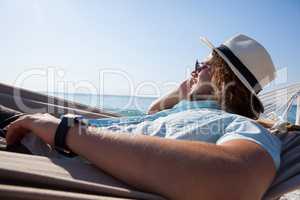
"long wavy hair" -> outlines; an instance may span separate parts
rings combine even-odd
[[[213,66],[212,83],[214,87],[215,97],[224,110],[230,112],[234,113],[253,119],[258,119],[260,114],[262,113],[264,109],[262,104],[260,102],[244,85],[234,73],[230,68],[226,62],[213,50],[212,57],[206,62],[212,66]]]

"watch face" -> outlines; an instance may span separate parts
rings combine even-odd
[[[61,117],[74,118],[72,119],[79,118],[83,118],[83,116],[82,115],[78,115],[69,113],[66,114]]]
[[[5,137],[7,131],[3,129],[0,129],[0,137],[6,138]]]
[[[76,124],[78,122],[77,118],[79,119],[81,116],[76,115],[72,114],[66,114],[62,116],[61,119],[66,119],[67,121],[67,126],[69,127],[73,127],[75,123]]]
[[[83,118],[85,117],[79,116],[81,117],[76,117],[74,120],[75,122],[80,124],[83,125],[88,125],[89,123],[88,124],[88,119]]]

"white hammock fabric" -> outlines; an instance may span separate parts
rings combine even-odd
[[[263,118],[267,118],[271,119],[278,120],[279,117],[287,117],[285,116],[284,116],[290,107],[291,104],[294,99],[291,97],[295,97],[296,94],[299,93],[300,89],[300,83],[296,83],[284,87],[267,92],[260,95],[259,96],[263,103],[265,108],[265,112],[263,113],[261,117]]]

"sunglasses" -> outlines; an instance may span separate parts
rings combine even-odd
[[[200,63],[198,62],[200,61],[196,60],[194,72],[197,73],[199,73],[202,69],[206,67],[210,67],[210,65],[206,63]]]

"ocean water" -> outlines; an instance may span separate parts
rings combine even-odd
[[[49,95],[51,95],[67,99],[73,101],[92,106],[104,109],[106,111],[108,111],[120,114],[124,116],[133,116],[145,114],[150,105],[156,98],[152,97],[143,97],[129,96],[109,95],[105,95],[83,94],[79,94],[57,93],[53,93]]]

